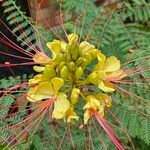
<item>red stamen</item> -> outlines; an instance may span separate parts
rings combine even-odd
[[[98,122],[103,128],[109,137],[110,139],[118,149],[119,150],[125,150],[116,138],[112,133],[110,128],[103,117],[100,116],[97,111],[94,111],[93,115],[94,115]]]
[[[7,91],[0,91],[1,92],[5,93],[2,95],[4,96],[13,90],[16,89],[24,87],[28,85],[28,82],[23,82],[25,83],[22,83],[18,85],[16,85],[7,89]]]
[[[0,40],[1,42],[8,46],[13,48],[18,51],[28,56],[33,57],[34,55],[33,54],[29,52],[24,50],[24,49],[20,47],[16,44],[13,42],[8,38],[1,32],[0,33],[5,39],[4,41],[1,37]]]
[[[29,58],[28,58],[15,55],[11,54],[6,54],[8,53],[2,52],[0,50],[0,53],[11,57],[16,58],[28,60],[33,60]]]

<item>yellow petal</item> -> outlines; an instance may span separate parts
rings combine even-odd
[[[106,56],[104,54],[100,53],[98,53],[97,56],[99,62],[104,63],[106,60]]]
[[[90,95],[86,97],[86,100],[87,102],[83,109],[90,109],[91,108],[95,110],[99,108],[100,106],[100,102],[92,95]]]
[[[33,57],[33,61],[37,63],[43,64],[51,62],[51,60],[47,55],[42,52],[37,52]]]
[[[78,117],[77,115],[73,109],[72,109],[68,112],[67,119],[67,123],[69,123],[73,120],[78,120],[79,119],[79,115]]]
[[[98,109],[98,113],[102,116],[104,116],[104,108],[100,105]]]
[[[80,43],[80,47],[82,50],[83,54],[85,54],[92,51],[94,49],[95,49],[94,45],[92,45],[88,42],[84,41]]]
[[[103,70],[104,64],[104,62],[99,62],[95,65],[94,70],[94,71]]]
[[[50,98],[53,94],[54,96],[54,93],[52,89],[52,86],[50,82],[41,82],[38,86],[32,87],[31,87],[27,93],[27,99],[31,102],[35,102],[45,99]]]
[[[53,62],[57,65],[58,65],[63,61],[63,57],[62,53],[58,54],[57,54],[55,58],[54,57]]]
[[[112,85],[112,84],[106,81],[101,81],[98,86],[102,91],[107,92],[111,92],[115,91],[115,90]]]
[[[53,58],[57,57],[55,56],[59,54],[60,54],[61,50],[61,41],[59,40],[53,40],[53,42],[48,42],[47,44],[48,48],[52,51],[53,55]]]
[[[67,36],[69,43],[78,42],[78,35],[76,34],[69,34],[71,35],[68,35],[68,38]]]
[[[30,85],[39,84],[37,83],[41,82],[42,76],[42,74],[39,74],[35,76],[34,77],[34,78],[29,80],[28,84]]]
[[[61,41],[61,49],[64,53],[66,50],[66,46],[67,44],[63,41]]]
[[[100,70],[98,72],[98,79],[101,80],[106,80],[107,76],[105,72]]]
[[[51,82],[52,83],[55,94],[57,94],[57,93],[61,87],[62,87],[64,83],[63,79],[55,77],[55,78],[52,79]]]
[[[74,88],[72,89],[71,98],[71,102],[74,106],[78,101],[78,99],[80,92],[81,91],[77,88]]]
[[[97,73],[95,72],[93,72],[88,76],[87,81],[95,85],[97,85],[99,83],[99,79]]]
[[[42,79],[43,81],[52,79],[52,78],[56,76],[56,72],[52,66],[50,65],[46,65],[45,69],[44,70]]]
[[[46,67],[34,66],[33,69],[37,72],[43,72],[45,68]]]
[[[97,58],[97,54],[100,53],[100,50],[95,48],[93,49],[92,49],[90,53],[92,57],[92,61],[93,60]]]
[[[98,112],[101,117],[105,116],[104,115],[104,109],[101,107],[103,106],[99,107],[99,108]]]
[[[108,75],[107,78],[108,81],[116,81],[120,80],[126,76],[126,73],[122,70],[120,69]]]
[[[70,106],[70,102],[67,100],[67,96],[63,93],[60,93],[57,98],[57,99],[54,104],[54,109],[52,115],[53,118],[57,119],[61,119],[65,117],[68,110]]]
[[[103,102],[106,107],[111,107],[112,105],[112,100],[111,96],[106,95],[108,94],[99,93],[101,94],[96,94],[95,96],[102,104]]]
[[[112,72],[120,69],[120,61],[114,56],[112,56],[108,58],[107,59],[104,65],[103,70],[106,72]]]
[[[87,108],[84,114],[84,124],[87,124],[88,121],[91,116],[89,108],[88,110]]]

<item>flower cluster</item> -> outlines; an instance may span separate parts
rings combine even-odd
[[[47,45],[52,53],[52,57],[50,58],[45,54],[41,52],[36,53],[33,58],[34,62],[42,65],[38,66],[34,66],[33,69],[40,74],[35,76],[29,80],[30,89],[27,93],[27,99],[31,102],[36,102],[48,99],[53,96],[57,97],[54,103],[54,109],[52,113],[52,117],[56,119],[64,119],[67,123],[80,119],[76,110],[76,106],[79,100],[83,101],[84,105],[81,109],[85,110],[84,115],[84,124],[87,124],[88,120],[92,115],[94,111],[98,111],[99,115],[103,116],[106,109],[107,108],[111,107],[112,103],[111,97],[104,93],[116,91],[113,85],[114,81],[120,80],[127,75],[120,68],[120,62],[114,55],[108,58],[92,45],[86,41],[79,42],[77,34],[71,34],[67,36],[68,42],[57,40],[53,40],[53,42],[48,42]],[[91,68],[91,70],[88,70],[89,65],[94,64]],[[99,92],[93,92],[96,87]],[[92,87],[93,91],[92,92],[88,89]],[[84,89],[87,88],[87,90]]]

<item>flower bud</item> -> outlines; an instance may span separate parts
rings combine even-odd
[[[68,38],[67,36],[69,43],[78,42],[78,35],[76,34],[69,34],[71,35],[68,35]]]
[[[58,66],[59,71],[60,70],[65,66],[65,62],[63,60]]]
[[[80,57],[76,60],[75,64],[76,62],[76,65],[80,66],[82,64],[83,60],[83,59],[84,58]]]
[[[93,49],[90,53],[91,57],[92,55],[92,60],[96,59],[97,58],[97,54],[100,53],[100,50],[96,49]]]
[[[76,50],[78,50],[78,55],[81,56],[82,54],[82,49],[80,47]]]
[[[77,79],[78,79],[83,75],[83,71],[82,67],[78,67],[75,73],[76,80]]]
[[[78,58],[78,54],[79,44],[75,43],[72,43],[69,48],[70,50],[70,54],[72,58],[73,62],[74,61]]]
[[[70,71],[75,71],[76,69],[76,64],[74,62],[70,62],[69,64],[68,62],[68,67]]]
[[[66,55],[66,60],[67,62],[71,62],[72,58],[71,60],[71,56],[68,52]]]
[[[87,64],[90,64],[92,60],[92,58],[91,54],[87,53],[86,53],[83,57],[88,60],[89,63]]]
[[[71,54],[72,60],[74,61],[78,58],[78,54],[77,49],[74,49],[74,53]]]
[[[85,67],[90,64],[91,61],[89,59],[83,58],[83,62],[81,66],[84,67]]]
[[[66,79],[69,77],[69,71],[67,66],[65,66],[60,70],[60,74],[61,78]]]

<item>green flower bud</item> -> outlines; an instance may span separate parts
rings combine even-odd
[[[83,75],[83,71],[82,67],[78,67],[75,73],[76,79],[78,79]]]
[[[75,64],[76,62],[76,65],[80,66],[82,64],[83,60],[83,59],[84,58],[80,57],[76,60]]]
[[[97,49],[93,49],[90,53],[91,57],[92,55],[92,60],[96,59],[97,58],[97,54],[101,51]]]
[[[78,58],[78,54],[79,44],[75,43],[73,43],[71,44],[69,50],[70,48],[70,54],[72,58],[73,62],[74,61]]]
[[[74,62],[70,62],[69,64],[68,62],[68,67],[70,71],[75,71],[76,69],[76,64]]]
[[[78,42],[78,35],[74,34],[70,34],[69,36],[68,34],[68,39],[69,43]]]
[[[76,50],[78,50],[78,56],[81,56],[82,54],[82,49],[80,47]]]
[[[64,66],[60,71],[60,75],[62,79],[67,79],[69,77],[69,73],[70,74],[67,66]]]
[[[83,63],[80,65],[83,67],[85,67],[90,64],[91,61],[85,58],[83,58]]]
[[[60,70],[65,66],[65,62],[63,60],[58,66],[58,70]]]
[[[87,64],[90,64],[92,60],[92,58],[91,54],[87,53],[86,53],[83,57],[88,60],[89,63]]]
[[[66,60],[67,62],[71,62],[72,58],[71,60],[71,56],[68,52],[66,55]]]
[[[67,57],[65,52],[62,56],[63,60],[65,61]]]
[[[74,61],[78,58],[78,54],[77,49],[74,49],[74,53],[71,54],[72,60]]]

